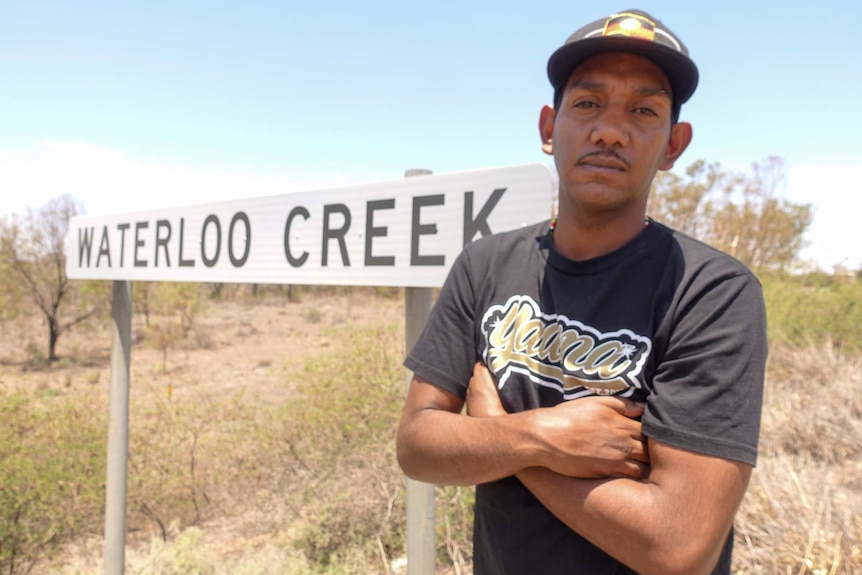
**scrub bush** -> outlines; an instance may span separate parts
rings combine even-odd
[[[848,357],[862,352],[862,281],[856,278],[835,276],[821,273],[812,273],[803,275],[769,274],[761,276],[767,308],[770,343],[786,343],[803,348],[810,346],[818,348],[826,344]]]
[[[296,547],[318,568],[326,570],[361,557],[367,565],[388,563],[392,557],[404,554],[403,479],[396,461],[394,439],[404,395],[403,344],[391,326],[374,330],[335,333],[334,353],[319,355],[306,362],[303,375],[307,384],[298,389],[295,398],[281,409],[278,418],[281,424],[276,441],[283,455],[294,460],[295,480],[301,480],[300,488],[294,492],[294,505],[301,510],[301,528]]]
[[[105,420],[98,415],[106,411],[92,395],[69,405],[62,395],[17,392],[10,395],[0,393],[0,571],[9,575],[28,573],[37,562],[53,554],[61,542],[99,528],[104,500],[105,453]]]

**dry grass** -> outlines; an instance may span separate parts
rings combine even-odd
[[[138,436],[132,469],[141,483],[131,491],[131,532],[126,571],[129,575],[372,573],[402,573],[397,524],[403,520],[402,479],[394,464],[391,436],[398,402],[377,395],[366,408],[345,413],[345,421],[363,422],[350,428],[321,416],[326,405],[314,401],[316,386],[331,386],[321,396],[337,394],[342,382],[325,375],[344,370],[339,361],[370,366],[398,364],[403,303],[392,297],[360,297],[349,293],[318,297],[306,294],[298,304],[282,300],[213,303],[197,321],[187,339],[164,353],[146,341],[142,324],[136,317],[137,343],[133,349],[132,408]],[[759,464],[737,519],[736,573],[845,575],[862,572],[862,358],[841,356],[831,347],[804,349],[773,345],[769,364]],[[95,325],[61,339],[60,353],[67,358],[50,369],[32,369],[35,321],[6,328],[0,336],[0,391],[31,389],[40,396],[69,401],[95,394],[107,402],[107,326]],[[438,547],[441,572],[469,575],[471,489],[438,489]],[[56,558],[39,562],[32,574],[91,575],[101,573],[102,539],[99,528],[66,546]],[[363,384],[381,394],[380,381],[394,377],[398,395],[404,380],[388,367]],[[196,477],[190,477],[187,470],[192,446],[196,449]],[[369,329],[372,336],[365,343],[353,341],[352,334]],[[140,502],[147,503],[159,522],[141,513]],[[382,325],[390,325],[389,335],[377,335]],[[288,410],[301,401],[302,413]],[[381,409],[393,411],[380,420]],[[161,465],[163,476],[152,476]]]
[[[774,345],[769,362],[759,464],[737,519],[737,548],[735,560],[739,573],[808,573],[823,575],[862,573],[862,358],[844,358],[829,346],[804,350]]]

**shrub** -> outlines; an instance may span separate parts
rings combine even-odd
[[[106,410],[91,396],[70,405],[59,395],[38,397],[34,394],[16,393],[11,395],[0,395],[0,568],[5,574],[28,573],[40,559],[51,556],[60,544],[85,532],[97,529],[100,524],[104,498],[105,454],[105,420],[99,415]]]
[[[295,494],[295,503],[304,524],[296,544],[314,566],[323,569],[362,557],[367,565],[387,563],[393,556],[404,554],[403,516],[403,479],[395,458],[394,439],[404,395],[404,371],[400,365],[404,345],[395,334],[394,326],[380,329],[332,334],[337,340],[333,347],[340,352],[319,355],[306,363],[303,375],[306,382],[291,402],[282,408],[278,419],[283,423],[277,440],[283,455],[294,460],[295,479],[301,480],[301,487]]]
[[[819,346],[828,343],[848,356],[862,352],[862,281],[851,278],[841,278],[820,273],[797,276],[778,274],[768,274],[761,277],[764,288],[771,343],[787,343],[797,346]]]
[[[168,537],[169,525],[176,523],[180,529],[199,524],[216,513],[226,499],[226,490],[220,485],[224,482],[242,484],[244,471],[242,463],[244,449],[236,449],[233,437],[246,431],[257,414],[240,393],[218,400],[203,396],[186,395],[164,398],[155,396],[135,408],[130,416],[128,502],[130,529],[140,529],[148,524],[156,528],[165,541]]]

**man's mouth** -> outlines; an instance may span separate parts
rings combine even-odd
[[[577,164],[585,167],[602,171],[618,172],[622,172],[626,171],[630,168],[629,164],[615,153],[599,152],[595,152],[582,157]]]

